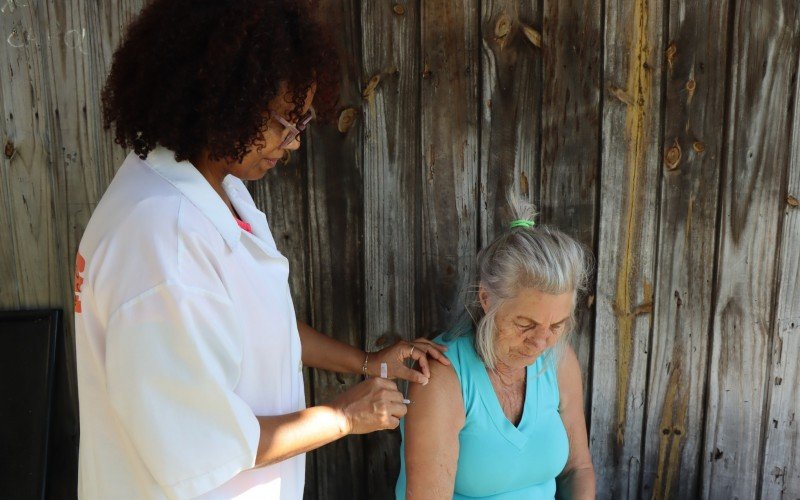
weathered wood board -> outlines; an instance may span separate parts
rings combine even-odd
[[[800,7],[792,0],[659,0],[607,1],[425,0],[401,1],[312,0],[308,4],[331,28],[343,60],[338,122],[313,126],[290,161],[250,187],[291,267],[291,285],[298,317],[331,336],[372,351],[399,338],[409,339],[449,328],[474,296],[476,252],[507,225],[506,195],[511,190],[536,203],[541,221],[572,234],[595,253],[596,269],[589,296],[580,304],[573,342],[582,365],[599,498],[794,498],[800,496],[800,393],[800,295],[800,99]],[[0,0],[0,142],[0,309],[60,307],[71,317],[73,256],[89,216],[126,154],[102,127],[100,95],[115,47],[145,0],[86,1]],[[392,498],[399,460],[399,432],[350,437],[309,455],[306,498]],[[73,397],[61,430],[53,495],[68,497],[75,489],[73,457],[77,431],[72,321],[65,322],[70,368],[63,382]],[[360,378],[306,370],[308,404],[331,400]]]

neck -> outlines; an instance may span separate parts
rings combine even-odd
[[[512,368],[502,362],[497,362],[493,371],[499,380],[505,384],[510,385],[516,384],[525,380],[526,369],[523,367]]]
[[[222,199],[233,214],[234,212],[232,205],[225,191],[221,185],[228,172],[224,162],[211,160],[207,155],[203,154],[200,159],[192,162],[195,167],[207,181],[215,191]]]

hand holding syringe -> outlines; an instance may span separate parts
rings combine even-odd
[[[380,364],[380,377],[385,379],[388,378],[388,367],[387,363],[383,362],[381,363]],[[407,405],[411,403],[413,401],[403,398],[403,403]]]

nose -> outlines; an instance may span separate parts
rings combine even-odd
[[[553,334],[552,329],[548,327],[543,325],[539,325],[533,332],[533,337],[536,339],[546,339],[550,338]]]

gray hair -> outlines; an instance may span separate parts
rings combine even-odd
[[[546,226],[533,226],[537,213],[533,205],[513,194],[508,195],[508,204],[515,223],[503,231],[478,254],[478,285],[473,292],[476,297],[466,305],[469,317],[451,332],[456,336],[474,329],[476,350],[489,369],[494,369],[497,359],[494,346],[497,329],[495,320],[498,310],[505,301],[516,296],[521,289],[530,288],[549,294],[574,293],[573,313],[565,332],[554,348],[547,351],[548,360],[556,364],[563,352],[565,341],[575,326],[574,307],[578,297],[586,292],[590,270],[590,254],[579,242],[557,229]],[[477,295],[481,284],[492,300],[488,311],[484,312]]]

